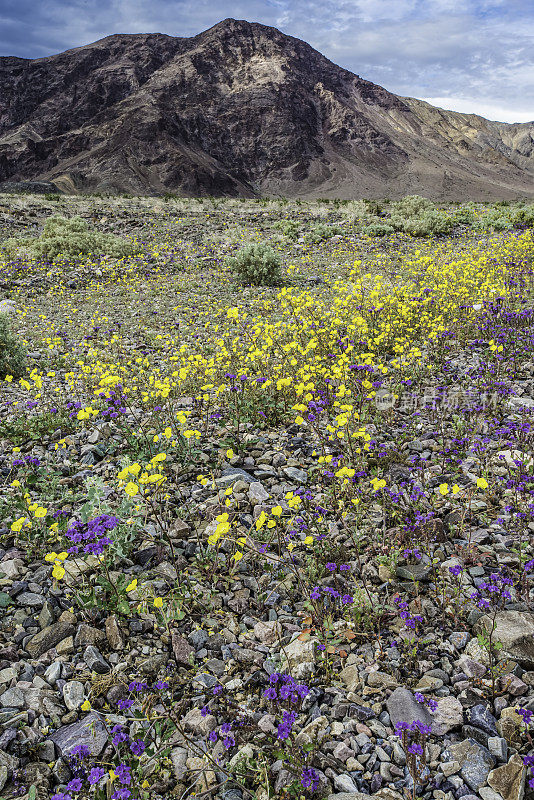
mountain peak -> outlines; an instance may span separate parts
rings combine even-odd
[[[228,18],[194,37],[175,37],[160,33],[110,35],[92,44],[41,59],[0,58],[0,181],[47,180],[81,191],[112,190],[136,193],[233,194],[278,193],[303,196],[394,197],[416,192],[438,199],[487,199],[534,195],[534,124],[508,125],[437,109],[421,101],[400,97],[339,67],[304,42],[260,23]]]

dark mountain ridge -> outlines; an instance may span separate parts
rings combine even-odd
[[[435,108],[422,101],[400,97],[335,65],[304,42],[268,26],[229,19],[190,39],[159,34],[116,34],[85,46],[41,59],[0,58],[0,181],[51,181],[65,191],[112,191],[225,195],[284,194],[289,196],[394,197],[416,192],[438,199],[486,199],[534,196],[534,123],[508,124]]]

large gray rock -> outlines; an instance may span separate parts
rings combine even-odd
[[[472,739],[465,739],[465,740],[449,746],[442,756],[443,761],[456,761],[461,765],[460,774],[467,785],[474,791],[476,791],[487,782],[488,775],[496,763],[496,759],[490,754],[489,750]]]
[[[56,622],[40,631],[31,638],[26,645],[26,650],[33,658],[37,658],[66,638],[75,634],[76,630],[74,626],[65,622]]]
[[[405,722],[410,724],[416,720],[420,720],[424,725],[432,726],[432,716],[426,706],[416,701],[412,693],[407,689],[403,687],[399,687],[393,691],[386,704],[393,726],[396,726],[398,722]]]
[[[432,718],[432,733],[439,736],[443,735],[457,727],[461,726],[463,722],[463,708],[459,700],[452,695],[438,699],[438,707]]]
[[[83,719],[75,723],[60,728],[52,734],[49,738],[56,746],[61,756],[68,756],[73,749],[78,745],[84,745],[88,747],[93,755],[98,756],[104,748],[108,740],[108,735],[104,725],[96,713],[92,712]]]
[[[530,669],[534,668],[534,613],[514,610],[505,610],[497,613],[493,640],[501,643],[503,647],[501,652],[504,656],[515,660]],[[474,629],[476,633],[487,633],[491,628],[492,621],[489,615],[485,615],[475,624]]]

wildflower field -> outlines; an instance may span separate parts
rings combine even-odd
[[[0,799],[102,800],[330,798],[517,800],[534,795],[534,428],[534,207],[519,203],[436,206],[422,198],[367,202],[0,195],[0,764]]]

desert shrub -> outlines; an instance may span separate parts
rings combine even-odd
[[[294,221],[290,220],[283,220],[276,222],[273,226],[275,229],[280,230],[283,235],[293,240],[298,238],[300,229],[298,223]]]
[[[25,370],[25,364],[26,354],[25,349],[11,328],[7,314],[0,314],[0,378],[5,378],[8,374],[16,378],[21,376]]]
[[[474,229],[480,231],[499,231],[513,228],[513,225],[510,215],[507,211],[496,208],[490,208],[487,213],[484,214],[474,221],[473,226]]]
[[[370,221],[370,223],[362,228],[362,232],[367,235],[375,237],[379,237],[395,233],[395,229],[385,221],[379,220],[378,219],[375,221]]]
[[[435,204],[429,199],[416,195],[411,195],[403,198],[402,200],[392,203],[390,207],[392,215],[397,215],[403,217],[409,217],[420,216],[425,213],[435,209]]]
[[[442,235],[448,233],[453,226],[454,222],[452,218],[445,215],[436,210],[430,210],[420,215],[414,216],[403,217],[395,215],[390,218],[389,222],[395,229],[415,236],[421,236]]]
[[[306,238],[309,243],[317,243],[328,240],[335,235],[339,235],[343,233],[343,229],[337,226],[332,225],[328,225],[324,223],[319,223],[309,232]]]
[[[67,218],[60,216],[52,216],[46,220],[41,237],[33,238],[9,239],[3,244],[9,254],[15,254],[20,247],[31,257],[37,258],[56,259],[60,256],[67,257],[74,257],[88,255],[106,255],[119,258],[134,253],[134,248],[132,243],[117,236],[90,230],[86,221],[78,216]]]
[[[475,214],[474,209],[468,206],[461,206],[454,211],[453,218],[455,224],[472,224],[475,219]]]
[[[45,193],[45,200],[53,202],[57,202],[61,200],[61,195],[57,193]]]
[[[530,205],[518,208],[519,209],[514,210],[511,216],[511,221],[514,226],[521,226],[534,227],[534,204],[530,204]]]
[[[245,285],[275,285],[280,282],[281,274],[281,266],[280,255],[266,243],[261,242],[248,245],[241,249],[235,256],[227,257],[225,263]]]

